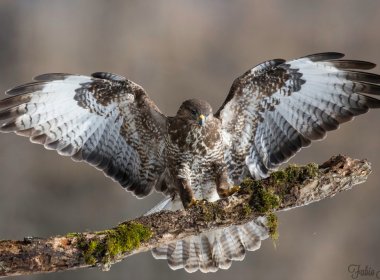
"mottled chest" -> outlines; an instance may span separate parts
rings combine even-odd
[[[185,154],[195,156],[207,157],[223,149],[223,145],[220,124],[218,120],[213,120],[203,126],[187,122],[182,120],[174,119],[168,125],[167,143],[169,152],[173,156],[176,154]]]

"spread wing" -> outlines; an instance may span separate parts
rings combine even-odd
[[[10,89],[7,93],[10,97],[0,101],[0,120],[5,120],[1,127],[1,132],[15,132],[20,135],[29,137],[32,142],[42,144],[48,149],[56,150],[60,155],[69,156],[78,161],[85,161],[99,169],[103,170],[105,174],[117,181],[128,190],[133,192],[138,196],[144,196],[150,193],[164,170],[163,152],[164,146],[164,134],[166,123],[166,118],[148,97],[142,87],[123,77],[114,74],[101,72],[86,76],[57,73],[40,75],[32,82]]]
[[[278,59],[267,61],[253,68],[235,80],[223,105],[215,115],[221,119],[223,132],[228,145],[225,152],[230,178],[236,182],[240,181],[248,169],[253,176],[257,178],[265,177],[272,170],[276,169],[281,163],[285,162],[303,147],[310,145],[311,141],[323,139],[327,131],[338,129],[339,124],[350,120],[355,116],[367,112],[369,108],[380,108],[380,101],[377,97],[380,93],[380,75],[359,71],[374,68],[374,64],[368,62],[349,60],[340,60],[345,55],[337,53],[322,53],[288,61]]]

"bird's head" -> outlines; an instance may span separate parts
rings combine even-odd
[[[208,102],[202,100],[196,99],[191,99],[183,102],[179,109],[177,113],[177,117],[179,117],[188,121],[193,124],[196,124],[202,127],[206,124],[207,120],[213,116],[212,112],[212,108]]]

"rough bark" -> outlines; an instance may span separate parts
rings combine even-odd
[[[272,213],[306,205],[333,196],[342,191],[349,190],[355,185],[365,182],[371,171],[370,164],[365,160],[357,160],[344,156],[335,156],[320,166],[314,165],[309,165],[302,167],[290,167],[282,171],[274,173],[271,177],[260,181],[246,180],[242,185],[241,190],[229,197],[213,203],[201,202],[187,210],[172,212],[164,211],[123,223],[113,229],[95,232],[85,232],[47,238],[26,238],[22,241],[5,240],[0,242],[0,277],[51,272],[94,266],[99,266],[104,269],[108,269],[110,265],[132,255],[202,232],[235,224],[241,224],[261,215],[267,215]]]

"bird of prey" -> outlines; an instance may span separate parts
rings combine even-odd
[[[310,145],[313,140],[323,139],[328,131],[337,129],[340,123],[346,122],[372,108],[380,108],[380,75],[361,71],[373,68],[375,64],[368,62],[342,59],[343,54],[330,52],[311,55],[292,60],[275,59],[264,62],[249,70],[235,80],[223,105],[215,113],[207,101],[192,99],[183,102],[175,116],[171,117],[164,115],[147,95],[142,87],[123,77],[112,73],[98,72],[90,76],[59,73],[44,74],[36,77],[33,82],[21,85],[7,91],[9,97],[0,101],[1,132],[14,132],[57,152],[61,155],[72,157],[75,161],[85,161],[99,169],[139,197],[143,197],[155,190],[163,193],[168,197],[150,212],[165,209],[174,210],[189,207],[198,200],[214,201],[229,194],[232,186],[238,186],[247,175],[257,179],[265,178],[302,148]],[[153,250],[154,257],[167,259],[171,269],[183,268],[189,272],[199,271],[208,272],[229,268],[233,260],[243,260],[246,251],[259,249],[261,240],[268,237],[264,219],[257,219],[246,224],[213,231],[194,236]]]

